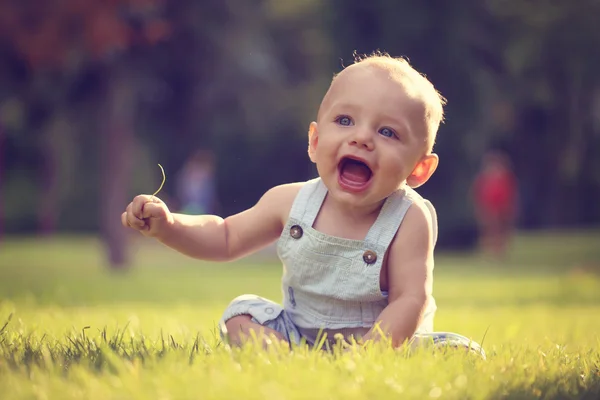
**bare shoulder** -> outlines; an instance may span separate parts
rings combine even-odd
[[[413,202],[408,211],[405,217],[405,221],[425,228],[431,228],[432,224],[436,221],[433,220],[436,219],[435,210],[432,204],[427,200],[421,197],[414,197]]]
[[[395,239],[393,243],[394,247],[400,247],[405,248],[409,247],[426,248],[432,246],[435,241],[437,226],[437,218],[433,205],[428,201],[419,196],[413,196],[413,201],[406,214],[398,231]]]
[[[299,191],[308,182],[294,182],[292,183],[288,183],[275,186],[267,191],[258,202],[257,207],[264,208],[276,213],[280,217],[282,221],[286,220],[288,216],[294,201]]]
[[[286,221],[294,200],[303,183],[291,183],[276,186],[266,191],[254,206],[237,214],[227,217],[225,221],[227,232],[229,251],[229,259],[236,259],[264,247],[278,238]]]
[[[291,183],[288,183],[275,186],[268,190],[263,197],[263,198],[271,200],[272,199],[293,201],[293,200],[300,190],[307,182],[295,182]]]

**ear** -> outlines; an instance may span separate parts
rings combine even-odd
[[[313,121],[309,124],[308,139],[308,152],[310,160],[314,163],[316,162],[315,156],[318,143],[318,134],[317,123]]]
[[[407,184],[412,188],[416,188],[422,185],[429,180],[435,171],[437,167],[439,162],[439,158],[437,154],[432,153],[427,155],[423,156],[407,179]]]

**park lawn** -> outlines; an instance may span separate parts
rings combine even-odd
[[[118,273],[106,271],[100,243],[89,237],[60,237],[49,239],[7,238],[0,245],[0,399],[168,399],[191,398],[256,399],[411,398],[423,399],[534,398],[600,398],[600,231],[520,235],[507,262],[497,264],[469,254],[439,254],[436,261],[435,294],[439,309],[436,320],[436,330],[457,332],[483,343],[488,355],[487,362],[462,353],[419,351],[413,354],[376,348],[329,354],[304,349],[263,351],[252,347],[231,350],[221,344],[214,327],[229,299],[248,292],[279,300],[280,265],[268,253],[230,264],[216,264],[193,261],[142,238],[135,241],[133,269]]]

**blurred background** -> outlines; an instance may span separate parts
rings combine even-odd
[[[448,99],[446,123],[441,127],[435,148],[442,162],[431,180],[418,191],[433,202],[439,214],[439,249],[475,251],[481,232],[496,238],[490,250],[501,256],[502,240],[516,230],[586,229],[600,226],[600,3],[594,0],[453,0],[392,1],[388,0],[68,0],[58,1],[0,0],[0,236],[98,235],[104,245],[106,263],[116,269],[129,267],[128,231],[120,226],[120,215],[135,194],[155,192],[162,180],[159,162],[166,171],[166,182],[159,196],[175,211],[192,213],[211,212],[225,217],[252,206],[269,187],[286,182],[310,179],[316,174],[307,156],[307,130],[333,75],[352,62],[354,53],[370,53],[377,49],[408,58]]]

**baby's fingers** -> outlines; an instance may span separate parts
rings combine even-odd
[[[143,205],[142,214],[143,219],[155,218],[160,219],[166,218],[168,212],[166,206],[161,202],[157,200],[147,202]]]
[[[145,221],[143,219],[139,218],[135,215],[133,210],[134,208],[134,204],[130,203],[127,208],[125,214],[124,212],[125,218],[125,225],[137,230],[143,230],[147,228]],[[123,221],[123,216],[122,219]]]
[[[135,197],[130,205],[132,214],[137,218],[141,220],[145,218],[143,214],[144,207],[146,203],[155,201],[152,196],[146,195],[139,195]]]

